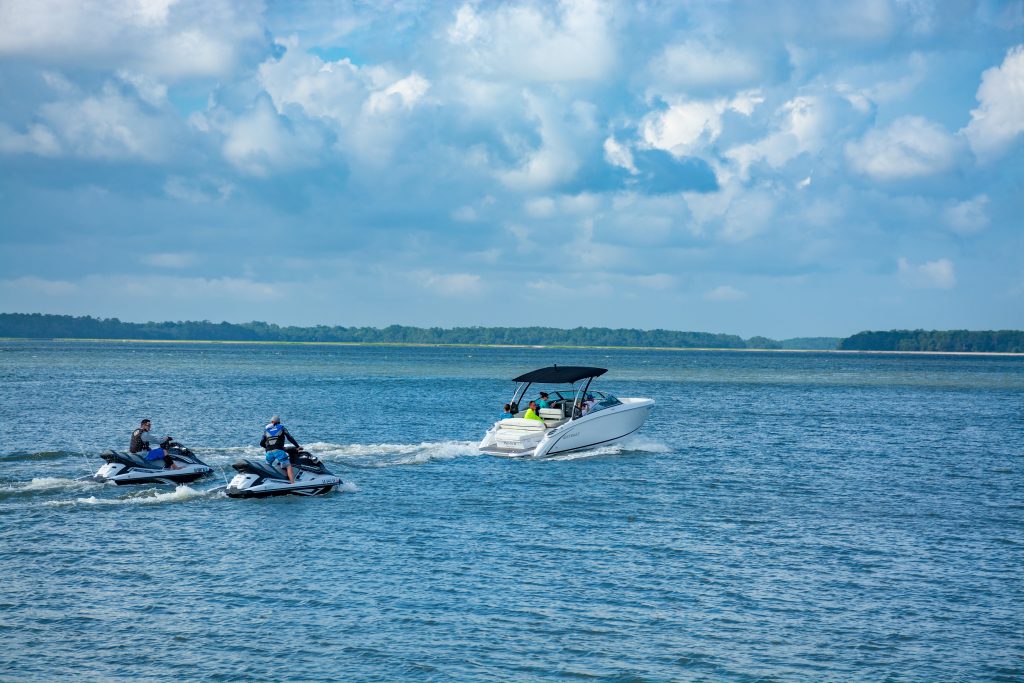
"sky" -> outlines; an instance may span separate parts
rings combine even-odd
[[[591,0],[529,2],[150,0],[0,0],[0,310],[156,320],[265,321],[284,325],[595,326],[706,331],[774,337],[845,336],[867,329],[1024,329],[1024,1],[833,0],[610,2]]]

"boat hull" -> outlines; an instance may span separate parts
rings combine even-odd
[[[525,444],[523,448],[499,447],[501,422],[496,423],[485,436],[479,447],[481,452],[504,457],[546,457],[592,449],[615,443],[633,434],[643,425],[654,406],[654,399],[623,399],[623,404],[571,420],[546,431],[539,443]]]

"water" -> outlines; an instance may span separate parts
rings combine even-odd
[[[393,680],[1005,680],[1024,680],[1024,466],[1024,358],[509,349],[0,342],[0,414],[6,430],[0,448],[0,677],[7,680],[102,679],[191,680],[314,679]],[[518,461],[476,455],[475,443],[511,394],[510,376],[551,363],[610,367],[599,387],[621,396],[653,396],[659,404],[638,437],[592,454],[545,461]],[[213,490],[236,457],[257,455],[260,428],[273,413],[347,482],[341,492],[314,499],[232,500]],[[126,447],[130,431],[142,417],[186,444],[218,471],[218,478],[182,487],[121,488],[79,480],[99,467],[101,449]]]

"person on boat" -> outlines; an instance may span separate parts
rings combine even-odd
[[[551,404],[549,401],[549,393],[542,391],[539,394],[539,398],[536,403],[537,403],[538,408],[552,408]]]
[[[539,421],[543,423],[543,418],[540,417],[538,413],[539,408],[535,401],[530,401],[528,409],[524,415],[524,419],[528,419],[535,420]]]
[[[596,401],[595,397],[591,394],[587,394],[585,399],[582,405],[582,414],[584,415],[588,414],[593,411]]]
[[[266,459],[269,464],[276,464],[285,469],[290,483],[294,483],[294,474],[292,465],[288,454],[284,449],[287,440],[297,448],[301,448],[298,443],[280,422],[280,416],[274,415],[266,426],[259,445],[266,450]]]
[[[164,464],[165,469],[182,469],[176,465],[166,449],[162,447],[151,448],[149,438],[149,433],[151,429],[151,419],[144,419],[140,422],[140,426],[132,432],[129,449],[131,454],[135,454],[146,453],[143,457],[145,461],[154,461],[162,459]],[[166,443],[170,441],[170,437],[166,437],[162,443]]]
[[[503,407],[504,411],[499,419],[502,420],[511,418],[515,417],[511,411],[511,404],[507,403]]]

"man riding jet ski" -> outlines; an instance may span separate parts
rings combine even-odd
[[[101,482],[112,482],[118,485],[163,483],[170,484],[179,484],[191,482],[212,474],[213,469],[201,461],[186,447],[166,437],[161,443],[162,456],[158,459],[146,460],[148,452],[124,453],[111,450],[103,452],[100,456],[107,462],[94,475],[94,480]],[[167,460],[172,462],[173,467],[164,467]]]
[[[229,483],[225,491],[226,495],[233,498],[258,498],[291,494],[308,496],[325,494],[342,483],[341,478],[330,472],[320,460],[300,447],[287,447],[288,467],[292,472],[293,478],[289,479],[280,460],[276,458],[269,462],[261,462],[257,460],[241,459],[231,466],[238,472]]]

